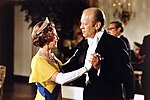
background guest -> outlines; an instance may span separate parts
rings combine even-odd
[[[143,74],[142,79],[143,92],[145,96],[145,100],[150,100],[150,78],[149,80],[150,75],[149,70],[150,72],[150,34],[148,35],[146,35],[143,40],[143,42],[141,46],[140,53],[139,51],[140,55],[144,55],[145,57],[144,61],[142,65],[143,72],[142,76]]]
[[[119,21],[113,21],[111,22],[110,22],[108,30],[108,33],[121,39],[121,41],[122,39],[125,44],[127,48],[127,50],[130,56],[131,54],[130,44],[127,38],[123,36],[123,34],[124,28],[123,23],[122,23]]]

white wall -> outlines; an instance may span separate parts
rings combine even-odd
[[[133,42],[137,42],[142,43],[143,39],[144,36],[148,34],[150,34],[150,9],[149,11],[150,6],[150,2],[147,0],[134,0],[134,4],[133,2],[135,9],[134,7],[135,13],[135,18],[132,18],[131,20],[125,28],[125,35],[129,38],[131,45],[132,43],[132,48],[134,48]]]
[[[134,42],[137,42],[142,43],[143,37],[148,34],[150,34],[150,10],[148,9],[150,6],[150,2],[147,0],[131,0],[133,5],[133,12],[135,13],[135,17],[132,16],[131,19],[125,27],[124,32],[123,34],[128,38],[131,45],[131,48],[134,49],[135,49],[136,45],[135,47]],[[99,0],[99,6],[103,11],[104,9],[104,12],[106,16],[107,21],[106,24],[106,29],[108,26],[109,22],[114,21],[112,20],[117,20],[119,19],[114,19],[113,14],[113,8],[112,6],[113,0]]]
[[[31,29],[28,29],[28,27],[29,23],[26,23],[24,20],[24,15],[26,15],[22,12],[20,12],[20,7],[16,6],[15,7],[15,12],[14,16],[15,16],[14,18],[15,22],[14,29],[15,27],[14,36],[14,75],[29,76],[30,74],[30,63],[32,55],[32,51],[31,34]]]

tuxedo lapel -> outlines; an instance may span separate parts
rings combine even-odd
[[[104,46],[106,45],[103,45],[107,42],[104,40],[107,40],[107,35],[106,37],[107,34],[105,30],[99,42],[95,51],[95,52],[100,54],[103,55],[104,51]]]

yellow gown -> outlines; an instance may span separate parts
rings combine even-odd
[[[42,56],[36,55],[32,58],[31,65],[31,73],[29,79],[29,83],[39,83],[47,90],[51,93],[52,93],[57,84],[58,83],[56,83],[52,81],[50,81],[50,79],[56,71],[60,71],[59,67],[57,63],[54,61],[51,62],[46,58]],[[36,100],[46,100],[45,97],[42,96],[38,89],[37,88],[37,93],[35,99]],[[60,65],[62,65],[61,61],[57,59],[57,61],[59,64]]]

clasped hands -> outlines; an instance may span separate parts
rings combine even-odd
[[[85,66],[87,70],[89,70],[93,67],[92,66],[96,69],[99,70],[101,66],[101,60],[105,59],[102,57],[101,56],[101,55],[97,53],[92,53],[94,54],[91,54],[88,61],[85,61]]]

